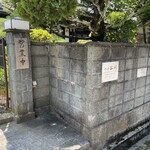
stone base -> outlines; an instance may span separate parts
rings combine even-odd
[[[38,108],[35,109],[35,114],[37,118],[38,116],[46,114],[50,112],[50,106],[46,106]]]
[[[13,121],[13,117],[12,113],[1,113],[0,116],[0,125],[3,124]]]
[[[20,116],[14,116],[14,120],[16,123],[20,123],[30,120],[35,119],[35,112],[29,112],[28,114]]]

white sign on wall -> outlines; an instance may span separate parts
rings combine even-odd
[[[102,83],[116,80],[118,79],[119,65],[119,61],[114,61],[116,62],[108,62],[102,63]]]
[[[146,76],[147,70],[147,68],[141,68],[137,70],[137,78],[138,78]]]
[[[15,40],[15,46],[16,60],[16,69],[25,69],[29,68],[29,62],[28,49],[27,38],[17,38],[13,39]]]

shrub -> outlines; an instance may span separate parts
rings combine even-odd
[[[55,35],[51,34],[46,30],[40,29],[31,29],[30,35],[31,41],[36,42],[64,42],[66,41],[62,38]]]

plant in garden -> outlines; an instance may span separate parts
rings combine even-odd
[[[21,17],[30,21],[31,24],[35,27],[40,27],[49,31],[52,31],[59,35],[63,36],[62,31],[62,27],[70,28],[70,26],[74,27],[78,27],[82,29],[88,28],[90,32],[89,37],[86,37],[86,39],[90,39],[94,41],[102,41],[106,40],[111,41],[120,41],[133,42],[135,38],[136,34],[137,27],[139,26],[141,21],[149,22],[150,18],[148,17],[150,13],[149,12],[150,8],[149,2],[150,0],[96,0],[81,0],[81,3],[77,4],[77,0],[39,0],[35,1],[31,0],[9,0],[12,1],[17,10]],[[132,18],[137,18],[136,20]],[[39,14],[40,11],[40,16]]]
[[[65,42],[65,40],[61,38],[56,35],[54,35],[50,34],[47,30],[39,29],[31,29],[30,35],[31,41],[35,42],[39,41],[37,42],[55,42],[53,41],[58,42]]]

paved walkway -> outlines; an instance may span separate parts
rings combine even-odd
[[[146,136],[139,141],[130,148],[127,150],[150,150],[150,134]]]
[[[73,129],[59,120],[53,115],[51,114],[47,114],[49,115],[38,117],[37,119],[23,123],[19,124],[14,124],[16,123],[12,122],[6,124],[0,125],[0,150],[89,150],[89,142],[83,138],[83,136]]]

